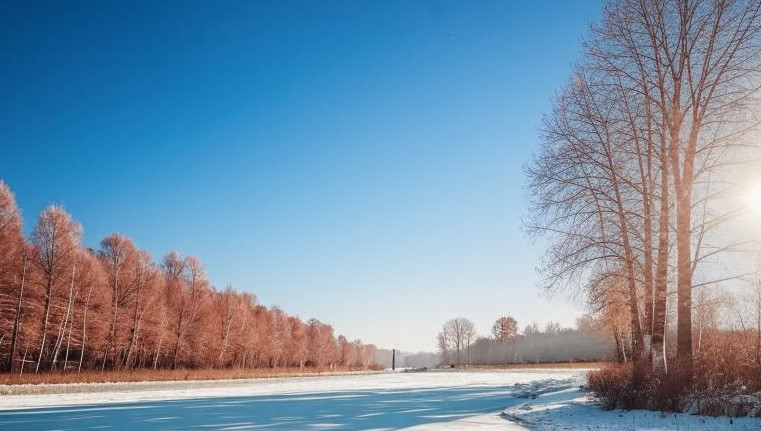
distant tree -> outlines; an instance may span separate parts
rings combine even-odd
[[[335,351],[335,339],[333,333],[333,328],[329,325],[323,323],[316,319],[310,319],[307,323],[307,331],[308,359],[311,364],[318,367],[328,365],[333,359]]]
[[[350,353],[351,345],[348,341],[345,336],[341,335],[337,336],[338,356],[338,363],[341,365],[347,365],[349,358]]]
[[[260,367],[272,367],[272,357],[273,333],[272,316],[268,309],[262,305],[257,305],[254,310],[253,318],[254,328],[252,332],[254,337],[253,350],[253,361]]]
[[[491,329],[494,340],[502,342],[506,342],[510,340],[517,335],[517,321],[513,317],[509,316],[504,316],[496,320]]]
[[[467,356],[471,342],[475,340],[476,335],[474,323],[467,318],[461,317],[451,319],[444,323],[441,333],[446,340],[446,344],[451,347],[456,355],[456,362],[458,366],[462,364],[463,351],[466,355],[466,364],[467,362]]]
[[[532,322],[531,324],[526,326],[523,330],[522,332],[524,336],[529,336],[529,335],[541,333],[541,329],[539,327],[537,322]]]
[[[360,357],[361,355],[361,363],[364,368],[368,368],[374,363],[377,352],[377,346],[370,344],[366,344],[362,346]]]
[[[284,311],[277,307],[273,307],[269,311],[271,315],[271,323],[272,339],[271,348],[273,360],[272,367],[279,367],[284,365],[285,360],[284,356],[285,354],[286,344],[290,335],[288,325],[287,316]]]
[[[555,321],[550,321],[546,323],[543,333],[548,334],[557,334],[561,332],[562,328],[559,322]]]
[[[230,284],[224,291],[216,293],[215,299],[217,314],[219,318],[218,323],[220,330],[220,341],[221,345],[217,361],[219,365],[224,366],[228,363],[226,357],[232,334],[233,334],[233,325],[242,311],[242,297],[234,289]]]
[[[437,350],[441,356],[441,360],[442,364],[449,365],[449,356],[450,348],[449,339],[443,330],[437,334],[436,340]]]
[[[307,344],[306,329],[304,323],[294,316],[290,316],[288,319],[289,332],[290,336],[287,343],[286,352],[287,357],[290,359],[289,364],[292,366],[298,366],[299,368],[303,368],[307,359]]]

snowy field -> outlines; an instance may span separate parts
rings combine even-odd
[[[718,429],[761,430],[761,419],[735,419],[731,425],[728,418],[704,418],[686,415],[662,415],[650,412],[601,412],[577,387],[584,382],[583,370],[526,370],[405,373],[235,381],[146,383],[110,385],[68,385],[69,393],[0,396],[0,430],[182,430],[438,430],[647,430],[714,430]]]

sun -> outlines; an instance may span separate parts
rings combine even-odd
[[[752,212],[757,214],[761,214],[761,182],[751,187],[746,193],[744,197],[744,203],[747,209]]]

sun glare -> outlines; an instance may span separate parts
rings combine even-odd
[[[751,187],[746,193],[744,197],[745,205],[748,210],[755,213],[761,214],[761,182]]]

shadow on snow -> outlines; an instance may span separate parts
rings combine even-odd
[[[281,395],[225,397],[45,408],[0,412],[0,429],[7,431],[22,430],[74,430],[83,429],[124,430],[308,430],[314,429],[350,431],[357,430],[389,430],[436,422],[447,422],[475,415],[498,411],[518,403],[512,387],[456,387],[451,388],[395,390],[351,391]]]

